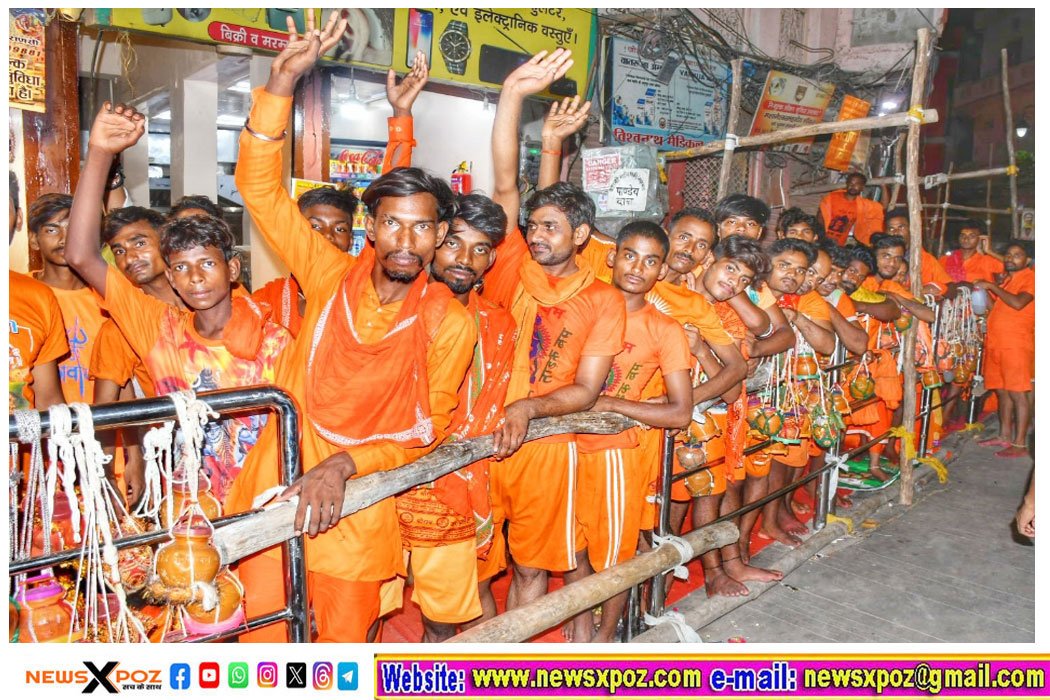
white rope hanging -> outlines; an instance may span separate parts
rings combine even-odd
[[[168,522],[172,522],[174,505],[170,496],[173,473],[174,422],[166,421],[162,425],[153,427],[144,435],[142,445],[144,464],[144,494],[134,513],[138,517],[147,518],[157,523],[161,504],[165,500],[165,483],[168,492],[166,502]]]

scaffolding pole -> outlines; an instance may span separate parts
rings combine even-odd
[[[724,150],[717,193],[717,197],[719,201],[727,195],[737,138],[735,131],[738,120],[742,87],[742,59],[735,59],[731,62],[732,70],[732,78],[730,104],[727,125],[727,132],[725,142],[726,146]]]
[[[1010,183],[1010,208],[1009,212],[1011,223],[1011,239],[1017,239],[1019,234],[1018,224],[1017,175],[1014,140],[1015,136],[1012,111],[1008,81],[1008,51],[1004,47],[1001,51],[1001,74],[1005,119],[1006,141],[1008,152]]]

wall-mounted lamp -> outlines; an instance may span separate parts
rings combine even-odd
[[[1027,136],[1031,128],[1028,117],[1031,117],[1034,121],[1034,109],[1031,105],[1022,110],[1021,115],[1017,122],[1015,124],[1015,133],[1018,139],[1022,139]]]

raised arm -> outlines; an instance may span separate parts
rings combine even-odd
[[[520,146],[519,128],[523,103],[526,97],[544,91],[557,79],[564,76],[573,63],[570,51],[560,48],[549,54],[545,51],[541,51],[510,74],[505,81],[500,96],[492,131],[492,147],[494,178],[493,200],[502,206],[507,216],[509,233],[519,225],[520,195],[518,187],[518,161]]]
[[[114,156],[136,143],[145,131],[145,117],[132,108],[122,104],[114,106],[106,102],[96,117],[89,136],[87,159],[79,180],[71,210],[65,252],[66,261],[83,279],[101,295],[105,297],[108,264],[102,256],[100,248],[100,234],[103,198]]]
[[[565,140],[582,129],[586,125],[591,105],[590,101],[581,102],[578,95],[552,104],[551,109],[544,121],[541,139],[541,156],[537,187],[542,190],[560,180],[562,149]]]
[[[389,70],[387,76],[386,91],[387,99],[393,109],[393,115],[388,121],[389,132],[388,143],[381,172],[385,173],[394,168],[411,166],[412,151],[416,143],[414,139],[413,128],[412,106],[428,80],[429,71],[425,55],[420,51],[415,56],[411,70],[398,84],[394,69]]]

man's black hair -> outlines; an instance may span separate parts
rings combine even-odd
[[[1032,241],[1017,239],[1009,239],[1002,248],[1003,255],[1012,247],[1017,247],[1021,248],[1029,259],[1034,258],[1034,245]]]
[[[537,209],[547,206],[553,206],[560,210],[566,217],[574,230],[587,223],[593,230],[596,213],[596,205],[589,195],[580,188],[567,182],[558,182],[534,193],[525,204],[524,208],[526,220]]]
[[[902,236],[886,234],[881,233],[875,233],[871,236],[870,243],[872,250],[875,251],[897,247],[902,247],[906,252],[908,249],[908,244]]]
[[[455,212],[455,197],[449,185],[443,180],[432,175],[417,167],[403,167],[394,169],[372,182],[362,195],[362,199],[371,215],[374,216],[383,198],[390,197],[396,198],[407,197],[424,193],[432,195],[437,200],[438,222],[450,222]]]
[[[669,229],[673,228],[676,223],[685,218],[694,218],[709,224],[715,232],[715,243],[718,240],[717,229],[718,228],[713,215],[710,211],[704,208],[690,207],[686,207],[675,213],[670,220],[669,225]]]
[[[358,203],[358,199],[351,191],[338,189],[330,186],[326,186],[309,190],[300,195],[297,204],[301,213],[305,214],[305,210],[312,206],[319,205],[327,205],[338,209],[344,212],[352,223]]]
[[[204,195],[185,195],[176,201],[171,207],[168,214],[169,219],[174,218],[181,212],[187,210],[201,210],[207,213],[208,215],[221,220],[223,216],[221,209],[210,199]]]
[[[984,222],[974,218],[970,218],[963,221],[959,228],[960,234],[963,229],[970,229],[977,230],[980,235],[986,235],[987,230]]]
[[[120,230],[129,225],[142,221],[148,222],[154,230],[159,232],[165,221],[164,217],[154,210],[138,206],[131,206],[111,210],[104,218],[102,229],[102,239],[104,243],[110,243]]]
[[[227,263],[236,255],[233,236],[228,225],[222,219],[198,214],[177,219],[173,218],[166,221],[160,230],[161,240],[161,254],[167,264],[173,253],[187,250],[197,247],[215,247],[221,250]]]
[[[834,241],[827,239],[821,243],[821,249],[826,251],[831,258],[833,266],[843,268],[848,267],[851,257],[849,248],[837,245]]]
[[[61,212],[71,210],[73,199],[71,195],[59,193],[48,193],[39,197],[29,206],[27,224],[29,232],[36,233],[50,219]]]
[[[717,203],[713,213],[715,221],[719,224],[731,217],[742,216],[753,219],[764,227],[770,216],[770,209],[766,203],[759,199],[742,193],[727,195]]]
[[[845,248],[849,253],[849,258],[846,267],[855,260],[863,263],[872,271],[877,269],[875,259],[872,250],[866,246],[859,244]]]
[[[768,248],[768,253],[771,258],[786,252],[802,253],[807,259],[806,267],[810,267],[815,262],[817,255],[817,250],[815,246],[807,242],[793,238],[785,238],[774,241]]]
[[[825,239],[825,231],[821,218],[808,213],[797,207],[792,207],[782,212],[777,223],[777,230],[786,234],[788,227],[801,223],[808,225],[816,234],[818,244]]]
[[[505,237],[507,229],[507,217],[502,207],[490,198],[479,193],[471,193],[464,195],[459,195],[456,199],[456,210],[453,218],[461,219],[467,226],[480,232],[488,237],[493,247],[498,246]]]
[[[16,213],[20,211],[20,199],[19,195],[20,191],[20,186],[17,176],[14,172],[9,170],[9,198],[14,210]]]
[[[629,221],[622,226],[617,236],[617,251],[621,248],[624,242],[631,237],[640,237],[655,241],[662,247],[664,259],[668,253],[670,245],[668,235],[658,223],[648,220],[639,219]]]
[[[713,250],[716,260],[727,258],[735,260],[751,269],[756,280],[765,278],[771,270],[770,258],[758,242],[743,236],[730,236],[720,241]]]
[[[864,173],[857,171],[852,171],[847,174],[845,180],[848,183],[849,180],[857,177],[861,178],[866,185],[868,178]]]
[[[908,209],[903,207],[897,207],[887,212],[884,219],[887,223],[890,219],[899,217],[910,221],[910,218]]]

